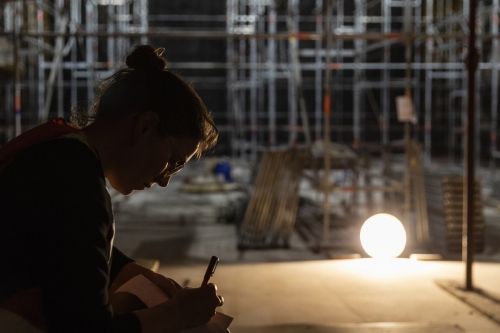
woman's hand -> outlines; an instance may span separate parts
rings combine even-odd
[[[176,332],[185,328],[197,326],[207,323],[214,314],[217,307],[223,305],[223,298],[217,295],[217,288],[213,283],[199,288],[185,288],[181,290],[170,300],[148,309],[141,310],[133,312],[140,318],[143,333],[154,332],[163,332],[165,333]]]
[[[198,326],[207,323],[215,313],[216,307],[223,305],[223,297],[217,295],[217,287],[213,283],[199,288],[185,288],[174,296],[172,300],[176,307],[179,307],[182,312],[182,318],[184,323],[184,327],[189,327]]]

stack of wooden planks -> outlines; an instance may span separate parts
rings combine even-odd
[[[298,192],[303,162],[308,153],[305,149],[292,148],[284,150],[274,150],[265,152],[262,158],[252,194],[242,223],[240,228],[238,245],[239,249],[252,248],[268,248],[289,247],[289,239],[294,227],[297,212],[299,196]]]

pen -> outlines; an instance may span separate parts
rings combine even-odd
[[[206,271],[202,284],[202,286],[207,285],[207,284],[209,280],[213,275],[217,266],[219,259],[218,257],[214,256],[212,256],[212,257]]]

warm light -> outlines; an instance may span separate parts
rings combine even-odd
[[[377,214],[367,219],[361,229],[360,235],[361,243],[367,254],[374,258],[394,258],[400,255],[404,250],[406,243],[406,232],[401,222],[394,216],[387,214]]]

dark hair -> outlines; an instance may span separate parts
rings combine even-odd
[[[152,45],[140,45],[135,47],[126,59],[126,67],[119,70],[110,77],[100,82],[97,99],[92,106],[91,116],[84,119],[74,111],[71,120],[74,124],[85,126],[89,119],[119,119],[128,114],[139,112],[153,111],[158,114],[161,124],[168,135],[188,137],[199,141],[199,148],[196,153],[197,158],[215,145],[218,138],[218,132],[211,115],[204,103],[189,83],[180,76],[168,70],[166,62],[162,56],[164,51],[163,47],[155,49]]]

